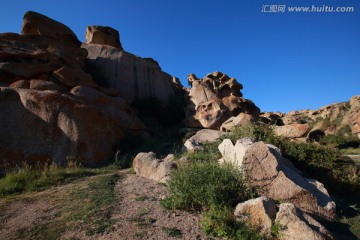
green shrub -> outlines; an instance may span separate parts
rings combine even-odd
[[[218,146],[221,142],[221,140],[219,140],[212,143],[206,143],[202,144],[202,150],[200,150],[193,152],[185,152],[184,154],[190,159],[195,162],[217,162],[217,160],[221,158],[221,155],[218,149]]]
[[[342,132],[336,133],[338,134],[324,136],[320,141],[321,144],[324,145],[332,147],[334,147],[342,149],[352,147],[358,147],[360,144],[360,139],[359,139],[355,136],[348,136],[344,135],[344,132],[349,130],[345,128],[343,128],[339,130]]]
[[[168,183],[168,188],[171,195],[162,201],[163,206],[172,209],[196,210],[207,209],[214,205],[220,205],[233,206],[238,203],[249,198],[250,192],[245,184],[239,171],[233,167],[228,165],[219,165],[216,163],[192,163],[181,167],[176,171],[172,172],[170,181]]]
[[[204,232],[208,235],[215,237],[224,237],[228,239],[236,239],[257,240],[264,239],[257,231],[247,224],[243,222],[237,221],[234,217],[232,208],[212,206],[207,212],[203,213],[200,224]]]
[[[267,141],[272,137],[274,136],[273,131],[269,126],[265,125],[255,125],[249,124],[251,125],[245,125],[238,127],[237,127],[233,130],[229,136],[229,137],[232,141],[234,143],[239,139],[245,138],[249,138],[253,140],[254,141]]]

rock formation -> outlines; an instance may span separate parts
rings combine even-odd
[[[0,167],[5,162],[19,164],[25,161],[29,162],[49,160],[61,164],[66,162],[67,157],[75,157],[84,161],[86,165],[95,166],[111,158],[127,134],[141,134],[146,127],[137,115],[137,111],[130,105],[130,101],[156,98],[163,104],[167,104],[171,97],[179,94],[181,99],[182,86],[176,79],[162,71],[156,61],[138,57],[122,50],[117,31],[108,27],[91,26],[87,30],[87,40],[90,44],[81,44],[71,29],[56,21],[35,12],[27,12],[24,16],[22,34],[10,33],[0,34],[0,103],[1,107],[0,118],[1,122],[0,131]]]
[[[360,96],[354,96],[347,102],[331,104],[320,108],[316,110],[308,110],[292,111],[286,114],[275,112],[270,112],[262,113],[259,121],[267,124],[278,125],[275,128],[275,134],[293,139],[297,139],[306,138],[312,140],[319,141],[323,136],[327,135],[338,134],[347,136],[354,135],[360,137]]]
[[[223,158],[219,160],[222,163],[230,163],[239,167],[252,186],[256,187],[261,195],[275,200],[284,201],[292,203],[297,207],[308,213],[332,219],[335,215],[336,211],[335,204],[331,199],[327,191],[321,183],[315,180],[302,177],[299,173],[293,166],[291,162],[281,156],[280,150],[273,146],[260,142],[253,143],[250,139],[242,139],[237,141],[235,145],[227,138],[218,146]]]
[[[166,183],[170,178],[170,171],[177,169],[176,163],[172,161],[173,156],[169,156],[163,159],[158,159],[152,151],[148,153],[141,153],[137,154],[137,155],[133,161],[133,167],[137,175],[162,183]]]
[[[108,45],[120,49],[118,50],[123,50],[123,49],[120,42],[119,32],[113,28],[100,26],[88,26],[86,29],[86,34],[85,36],[87,45],[88,44],[95,44]]]
[[[104,45],[88,43],[90,44],[83,44],[82,48],[88,50],[87,63],[87,67],[94,77],[96,81],[100,86],[117,90],[120,96],[131,102],[138,101],[144,101],[151,99],[155,99],[163,104],[168,104],[170,99],[173,98],[178,97],[182,100],[182,86],[175,79],[175,78],[162,71],[160,67],[156,61],[139,57],[115,47]]]
[[[275,222],[279,225],[279,239],[284,240],[302,239],[325,240],[330,240],[334,239],[324,226],[319,223],[319,222],[309,215],[298,209],[294,205],[290,203],[284,203],[279,205],[279,210],[276,216]]]
[[[228,119],[241,113],[245,113],[257,118],[260,112],[258,107],[254,103],[249,100],[242,98],[242,94],[240,90],[243,88],[236,80],[220,72],[215,72],[205,76],[203,79],[199,79],[193,74],[188,75],[188,81],[191,88],[189,89],[187,106],[185,112],[186,116],[185,123],[186,127],[199,127],[204,128],[219,129],[222,124]]]
[[[248,223],[263,235],[272,239],[271,235],[276,235],[276,239],[287,240],[303,239],[324,240],[330,240],[334,239],[324,226],[311,216],[305,213],[300,209],[296,208],[292,203],[280,203],[278,211],[274,202],[265,197],[260,197],[258,198],[249,200],[245,202],[238,204],[234,212],[235,218],[239,221],[244,221]]]

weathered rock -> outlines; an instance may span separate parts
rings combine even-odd
[[[279,234],[279,239],[284,240],[309,239],[316,240],[329,240],[334,239],[324,226],[323,226],[313,218],[307,214],[296,208],[293,204],[289,203],[280,204],[279,210],[276,216],[275,222],[280,225]]]
[[[236,207],[234,213],[235,218],[238,220],[249,223],[263,235],[271,236],[271,232],[272,222],[274,221],[276,214],[276,205],[272,201],[265,197],[259,197],[261,198],[252,199],[239,204]]]
[[[261,123],[273,125],[277,125],[280,126],[284,124],[282,119],[281,119],[284,115],[283,113],[277,112],[264,112],[260,114],[259,118],[259,122]]]
[[[139,153],[135,158],[133,161],[133,166],[135,171],[137,175],[162,183],[166,183],[170,178],[170,172],[175,169],[177,168],[177,167],[176,163],[171,160],[167,159],[163,159],[163,160],[157,158],[156,155],[152,152],[148,152],[150,153]]]
[[[254,118],[252,115],[244,113],[240,113],[238,116],[230,118],[223,123],[220,128],[220,131],[225,132],[231,132],[233,129],[234,128],[239,126],[248,125],[254,122]]]
[[[356,96],[353,96],[350,100],[350,108],[347,115],[345,116],[344,117],[342,122],[346,124],[346,123],[349,124],[352,133],[356,135],[360,138],[360,95]]]
[[[127,101],[120,97],[110,97],[92,88],[83,86],[78,86],[71,89],[70,93],[83,101],[87,104],[89,104],[93,107],[102,115],[107,116],[115,122],[120,125],[122,129],[132,132],[132,131],[137,132],[144,130],[145,126],[142,122],[137,116],[137,113],[135,109],[133,109]]]
[[[76,86],[84,86],[96,88],[98,86],[97,85],[93,80],[91,75],[87,73],[80,69],[76,69],[65,66],[61,68],[55,71],[54,71],[53,75],[61,84],[70,89]]]
[[[177,87],[173,82],[173,77],[161,70],[158,65],[150,61],[136,56],[132,54],[107,45],[89,44],[83,44],[82,47],[88,51],[88,68],[95,78],[95,80],[100,86],[117,89],[120,96],[130,101],[156,99],[162,103],[168,104],[170,99],[174,97],[176,92]]]
[[[124,130],[130,130],[132,125],[141,122],[127,110],[128,107],[98,92],[98,96],[92,93],[81,96],[74,90],[72,95],[64,94],[53,91],[44,91],[16,88],[0,88],[0,118],[1,122],[0,133],[0,161],[8,161],[15,164],[25,162],[52,160],[57,163],[63,164],[69,156],[81,159],[87,166],[93,166],[105,161],[113,155],[114,151],[113,147],[124,137]],[[88,91],[77,90],[78,93],[97,91],[88,87]],[[93,101],[88,100],[91,96]]]
[[[15,82],[13,82],[13,83],[9,85],[9,87],[14,88],[22,88],[29,89],[30,87],[30,81],[26,80],[19,80]]]
[[[119,33],[118,31],[110,27],[96,26],[88,26],[86,29],[86,34],[85,36],[87,45],[88,44],[96,44],[107,45],[112,46],[121,50],[123,50],[123,49],[120,42]]]
[[[184,144],[188,151],[192,152],[197,150],[202,149],[201,144],[207,142],[213,142],[221,136],[222,136],[225,134],[221,132],[216,130],[207,129],[203,129],[201,130],[200,130],[194,135],[187,140],[186,141]]]
[[[20,79],[27,79],[36,77],[36,76],[44,73],[48,73],[52,70],[51,69],[47,64],[37,64],[17,63],[6,62],[4,63],[0,63],[0,72],[4,72],[6,74],[16,76]],[[8,83],[12,83],[14,79],[9,80],[3,79],[4,80]]]
[[[293,124],[282,126],[276,126],[274,132],[277,136],[280,136],[288,138],[300,138],[304,136],[309,128],[309,125],[307,124],[299,124],[295,123]]]
[[[194,74],[190,74],[188,77],[189,84],[192,85],[190,91],[189,89],[187,106],[185,110],[186,115],[185,124],[188,127],[201,127],[215,129],[219,129],[223,122],[233,116],[236,116],[241,113],[247,113],[257,118],[260,112],[254,103],[241,97],[242,93],[239,91],[242,89],[242,85],[237,82],[236,79],[228,77],[227,75],[219,72],[215,72],[210,74],[209,74],[202,79],[198,79]]]
[[[228,112],[224,107],[221,101],[219,100],[214,99],[209,101],[199,104],[196,110],[196,114],[195,118],[199,121],[202,127],[206,128],[219,129],[220,125],[225,121],[228,116]]]
[[[39,90],[46,90],[61,91],[62,89],[61,87],[54,83],[48,81],[40,80],[39,80],[34,79],[29,81],[30,85],[29,86],[30,89]]]
[[[229,163],[235,166],[237,166],[241,168],[245,154],[248,148],[253,144],[252,140],[248,138],[243,138],[245,139],[238,140],[234,146],[230,139],[224,139],[223,141],[218,147],[219,150],[222,155],[222,158],[218,160],[221,163]]]
[[[336,134],[347,135],[358,135],[360,138],[360,96],[353,96],[348,102],[334,103],[315,110],[307,110],[293,111],[286,114],[281,114],[268,112],[261,115],[260,121],[269,124],[275,124],[283,127],[276,127],[276,131],[282,136],[289,136],[293,137],[294,132],[296,136],[300,136],[306,129],[305,125],[300,124],[306,124],[312,127],[305,131],[309,134],[300,137],[296,137],[296,141],[302,140],[302,137],[306,137],[311,140],[320,141],[323,136]],[[281,124],[278,119],[275,121],[272,119],[264,117],[265,115],[269,116],[274,115],[272,116],[278,115],[281,119]]]
[[[35,79],[48,81],[52,81],[52,73],[64,67],[80,70],[85,66],[85,62],[87,51],[79,47],[80,43],[73,34],[71,30],[59,23],[40,14],[29,12],[24,17],[24,24],[23,35],[12,33],[0,34],[0,80],[10,84],[19,80],[28,80]],[[73,37],[77,40],[75,41],[71,40]],[[53,30],[48,28],[53,26]],[[72,81],[70,78],[68,81]]]
[[[55,41],[60,42],[73,47],[79,47],[81,44],[72,30],[63,24],[36,12],[28,11],[30,12],[25,13],[23,20],[23,24],[21,34],[24,35],[41,35],[51,39]]]
[[[226,139],[218,146],[223,158],[218,161],[221,163],[230,163],[239,167],[252,186],[257,187],[259,192],[263,195],[275,200],[290,202],[304,211],[309,213],[328,218],[332,218],[335,216],[336,208],[335,204],[331,199],[327,191],[321,183],[314,180],[302,177],[280,154],[280,150],[261,142],[252,143],[250,139],[237,140],[235,147],[229,139]]]

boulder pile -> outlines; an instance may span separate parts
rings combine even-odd
[[[259,108],[251,101],[243,98],[240,90],[244,87],[234,78],[231,78],[225,74],[220,72],[213,72],[200,79],[193,74],[188,74],[188,82],[191,87],[188,91],[187,104],[185,111],[186,116],[185,123],[186,127],[201,128],[220,129],[225,121],[226,125],[222,128],[227,129],[231,128],[231,124],[229,124],[229,119],[237,116],[242,113],[244,117],[250,121],[256,120],[260,113]]]
[[[262,195],[278,201],[291,203],[305,212],[314,215],[331,219],[336,215],[336,207],[334,202],[330,197],[327,191],[321,183],[313,179],[308,179],[301,176],[298,170],[294,167],[290,161],[282,157],[280,150],[274,146],[266,144],[263,142],[252,142],[252,140],[246,138],[238,140],[234,146],[230,139],[226,139],[218,146],[223,157],[218,161],[221,163],[230,163],[240,168],[246,178],[252,186],[256,187],[258,192]]]

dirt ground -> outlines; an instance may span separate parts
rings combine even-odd
[[[153,181],[131,174],[126,173],[124,178],[115,184],[115,190],[119,197],[119,202],[116,207],[111,216],[114,224],[111,232],[99,235],[87,236],[85,229],[74,230],[63,233],[61,239],[122,239],[120,240],[135,239],[160,240],[163,239],[213,239],[206,236],[202,233],[199,224],[200,218],[198,214],[179,211],[170,211],[160,206],[160,200],[167,196],[166,187]],[[62,198],[66,196],[65,192],[81,182],[75,182],[36,193],[24,194],[13,198],[0,200],[0,239],[4,240],[19,239],[19,233],[23,230],[29,229],[39,224],[43,224],[52,219],[60,206]]]

